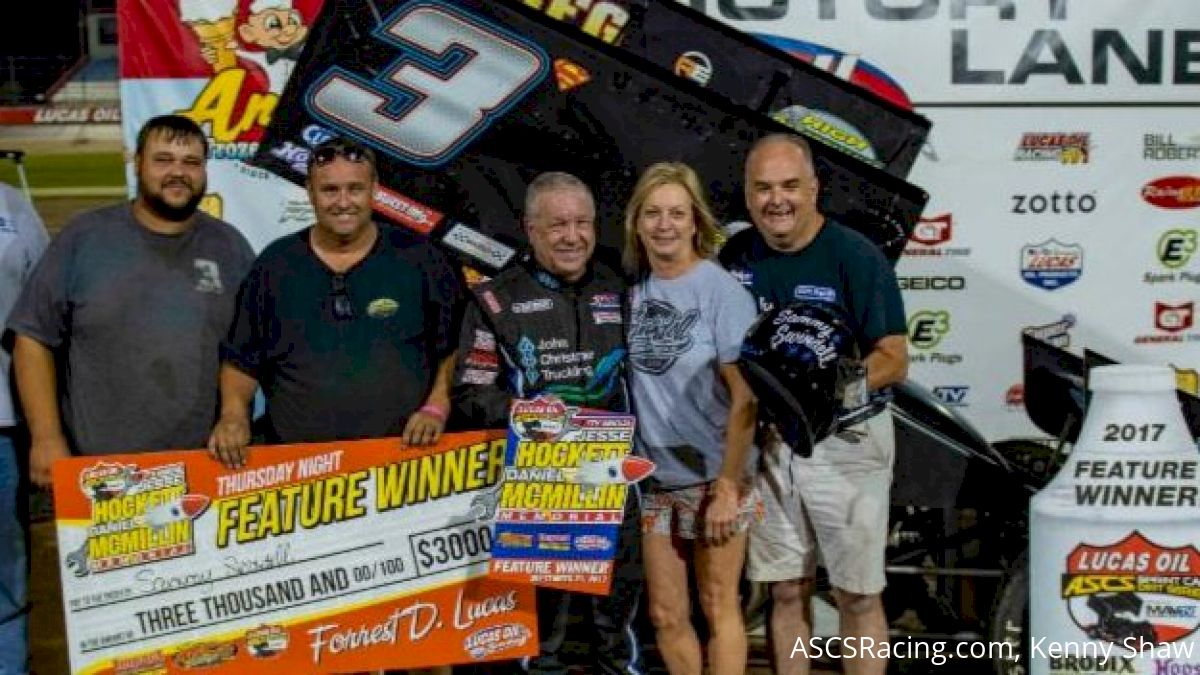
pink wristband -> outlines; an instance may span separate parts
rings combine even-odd
[[[425,404],[417,411],[419,412],[436,418],[440,421],[445,422],[447,418],[447,410],[439,406],[432,404]]]

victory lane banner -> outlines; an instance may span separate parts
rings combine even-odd
[[[499,491],[490,576],[571,591],[607,596],[611,586],[613,566],[630,485],[647,477],[654,470],[654,462],[631,454],[636,421],[633,415],[570,407],[554,397],[541,397],[531,400],[515,400],[510,415],[509,440],[504,460],[504,480]]]
[[[63,592],[72,673],[178,672],[200,667],[211,673],[284,672],[325,673],[428,666],[522,657],[537,650],[536,611],[532,587],[486,577],[492,537],[490,516],[479,502],[502,477],[506,442],[502,432],[447,433],[436,446],[413,448],[393,439],[254,447],[245,468],[230,471],[199,450],[71,458],[54,464],[54,490]]]

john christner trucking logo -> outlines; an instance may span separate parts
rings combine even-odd
[[[83,547],[68,555],[67,562],[77,576],[123,568],[192,554],[195,550],[193,522],[209,505],[209,497],[187,493],[186,471],[182,462],[145,469],[130,465],[101,462],[80,473],[80,488],[91,504],[91,521]]]
[[[1067,604],[1072,620],[1089,638],[1111,642],[1122,649],[1143,652],[1158,645],[1177,641],[1193,633],[1200,624],[1200,552],[1193,546],[1170,548],[1159,545],[1135,531],[1118,542],[1098,545],[1081,543],[1068,556],[1062,582],[1062,597]]]

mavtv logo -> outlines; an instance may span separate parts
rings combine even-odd
[[[951,407],[965,407],[967,404],[967,398],[971,387],[963,385],[946,385],[944,386],[936,386],[931,389],[934,396],[944,404]]]

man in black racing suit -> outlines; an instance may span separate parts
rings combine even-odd
[[[494,279],[476,285],[464,319],[452,392],[456,428],[502,428],[508,425],[510,404],[514,398],[532,398],[540,394],[555,395],[568,404],[622,412],[630,411],[624,372],[625,342],[624,283],[612,269],[593,260],[595,245],[595,206],[591,190],[579,179],[567,173],[552,172],[539,175],[530,183],[525,200],[525,227],[532,249]],[[632,625],[643,585],[640,551],[638,495],[630,490],[614,561],[612,590],[609,596],[580,595],[576,601],[588,603],[595,634],[586,662],[602,673],[642,673],[643,661]],[[539,655],[521,663],[524,671],[536,673],[566,673],[562,653],[573,594],[538,588]]]

